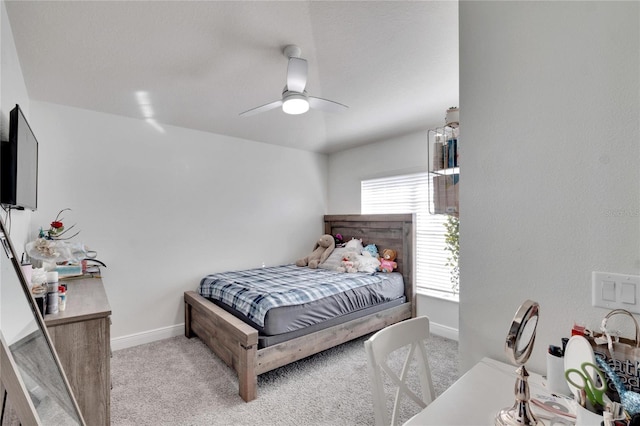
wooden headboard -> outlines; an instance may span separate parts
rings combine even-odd
[[[415,226],[415,214],[373,214],[371,215],[324,215],[324,233],[335,236],[338,232],[342,235],[344,240],[348,241],[352,238],[362,239],[364,245],[375,244],[380,252],[387,248],[395,250],[397,254],[396,261],[398,265],[397,271],[403,274],[406,300],[412,304],[412,316],[415,316],[415,299],[416,295],[415,282],[415,249],[416,245]]]

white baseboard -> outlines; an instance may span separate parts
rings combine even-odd
[[[458,341],[459,335],[459,330],[443,325],[431,322],[430,325],[430,330],[431,334],[437,335],[445,338],[453,340]]]
[[[184,334],[184,323],[179,324],[129,335],[111,339],[111,346],[112,350],[118,350],[136,346],[173,337]]]
[[[118,350],[136,346],[181,335],[184,333],[184,323],[161,328],[133,334],[112,339],[111,342],[111,350]],[[458,330],[450,327],[431,322],[430,325],[430,333],[453,340],[458,341]]]

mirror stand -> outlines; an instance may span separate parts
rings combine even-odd
[[[18,368],[5,341],[1,331],[0,332],[0,414],[1,423],[6,425],[5,418],[13,416],[12,409],[22,425],[41,424],[35,408],[29,396],[24,383],[21,378]],[[7,423],[12,424],[11,419]]]
[[[533,414],[529,405],[530,395],[528,380],[529,375],[525,367],[525,363],[530,357],[534,344],[539,312],[539,306],[537,302],[526,300],[519,308],[515,315],[507,335],[505,346],[505,350],[511,362],[519,366],[516,372],[518,376],[514,388],[515,402],[512,407],[502,409],[495,417],[495,426],[510,426],[523,425],[527,426],[544,425]]]
[[[528,381],[528,372],[523,364],[515,371],[518,375],[514,389],[516,401],[512,407],[501,410],[496,417],[495,424],[500,426],[523,425],[535,425],[540,424],[531,411],[529,404],[530,396]]]
[[[39,309],[35,302],[11,241],[3,222],[0,217],[0,276],[2,328],[1,332],[2,340],[2,368],[0,372],[3,389],[0,396],[3,402],[8,395],[11,404],[1,403],[0,407],[4,410],[10,405],[25,425],[74,425],[85,426],[85,422],[54,347]],[[29,399],[26,403],[20,395],[26,395]],[[35,408],[35,418],[33,412],[29,414]]]

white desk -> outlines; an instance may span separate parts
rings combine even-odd
[[[515,366],[496,361],[488,358],[484,358],[423,410],[406,422],[404,426],[431,425],[494,425],[495,416],[501,409],[513,406],[515,401],[514,388],[516,379]],[[550,396],[545,387],[545,381],[539,374],[531,373],[528,379],[531,398],[535,398],[543,401]],[[542,411],[531,405],[533,411],[536,415]]]

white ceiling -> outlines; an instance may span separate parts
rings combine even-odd
[[[458,105],[458,5],[456,1],[110,1],[7,1],[6,6],[30,99],[138,118],[145,118],[137,92],[145,92],[154,118],[160,126],[167,124],[312,151],[328,153],[444,124],[445,109]],[[298,44],[309,64],[307,91],[311,95],[340,102],[350,107],[345,113],[333,114],[312,110],[301,116],[289,116],[278,109],[248,117],[238,117],[242,111],[280,99],[286,76],[287,60],[281,49],[288,44]]]

